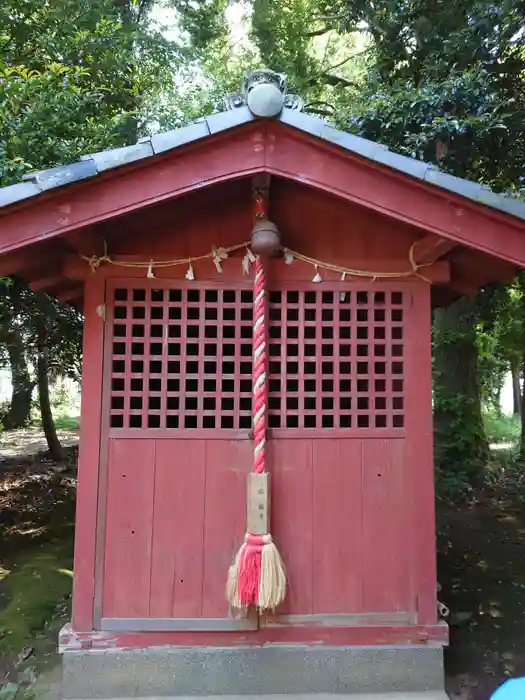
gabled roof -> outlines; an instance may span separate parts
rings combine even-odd
[[[21,183],[0,188],[0,212],[9,206],[80,180],[97,177],[101,173],[175,149],[191,142],[208,138],[215,134],[247,123],[255,119],[247,106],[243,106],[202,118],[187,126],[140,139],[137,144],[82,156],[78,162],[41,171],[26,174]],[[433,165],[392,152],[385,146],[337,129],[320,119],[293,109],[284,108],[278,117],[274,119],[345,150],[446,191],[525,221],[525,201],[492,192],[489,187],[444,173]]]

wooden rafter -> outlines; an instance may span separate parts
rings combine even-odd
[[[39,270],[56,262],[57,258],[56,252],[50,249],[42,251],[41,249],[37,250],[29,248],[20,250],[1,256],[0,257],[0,276],[17,275],[24,277],[26,271]]]
[[[77,302],[82,299],[82,289],[76,286],[69,288],[61,290],[63,291],[58,291],[55,295],[59,301],[72,303],[76,306],[77,304],[72,302]]]
[[[51,288],[56,287],[61,284],[64,280],[62,275],[58,273],[53,274],[37,278],[32,280],[29,285],[32,291],[44,291]]]
[[[432,234],[428,234],[415,243],[413,252],[414,262],[419,265],[425,265],[433,263],[448,253],[457,246],[457,242]]]
[[[65,237],[65,242],[75,252],[83,255],[102,254],[104,250],[104,239],[92,226],[80,229],[68,233]]]

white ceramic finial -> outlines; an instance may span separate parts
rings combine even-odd
[[[269,82],[264,82],[256,85],[250,89],[247,98],[247,103],[250,110],[254,116],[268,118],[277,116],[282,110],[284,103],[284,94],[276,84]]]

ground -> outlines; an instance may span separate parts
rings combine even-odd
[[[450,609],[451,646],[446,652],[447,688],[452,698],[464,700],[487,700],[493,691],[508,677],[525,676],[525,560],[523,556],[523,537],[525,533],[525,507],[518,494],[495,488],[458,505],[438,505],[438,576],[442,589],[440,593],[441,599]]]
[[[0,606],[0,671],[4,680],[4,691],[0,691],[0,700],[9,692],[22,697],[37,675],[46,700],[58,700],[60,683],[56,642],[58,630],[68,620],[70,607],[75,481],[75,447],[69,449],[69,462],[58,465],[32,453],[35,434],[31,431],[25,435],[7,436],[0,448],[3,454],[8,441],[13,455],[0,461]],[[453,700],[487,700],[494,689],[508,676],[525,675],[525,628],[523,621],[525,598],[525,562],[522,539],[525,532],[525,514],[519,490],[499,480],[493,488],[456,502],[438,503],[438,533],[440,598],[450,609],[451,645],[446,654],[448,692]],[[67,438],[75,442],[75,433],[68,433]]]
[[[35,453],[34,446],[40,446],[38,431],[29,430],[12,434],[3,433],[0,449],[0,676],[4,681],[4,688],[22,694],[26,686],[30,686],[38,674],[51,672],[57,664],[56,643],[58,631],[69,617],[72,571],[76,447],[69,448],[69,462],[58,465]],[[64,434],[66,441],[75,442],[75,433]]]

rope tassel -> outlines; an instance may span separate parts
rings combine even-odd
[[[261,611],[273,611],[284,600],[286,588],[286,577],[283,563],[277,548],[273,542],[271,535],[255,535],[247,534],[243,545],[237,554],[234,564],[230,567],[227,588],[227,596],[232,607],[241,608],[255,606]]]
[[[254,353],[253,376],[253,420],[254,454],[253,468],[248,480],[247,507],[247,535],[229,571],[226,594],[231,606],[235,608],[243,608],[254,606],[261,612],[272,611],[284,600],[286,589],[286,578],[283,562],[269,531],[269,476],[266,470],[266,421],[268,388],[267,384],[266,319],[266,297],[264,267],[261,258],[257,256],[254,286],[254,332],[253,337]]]

